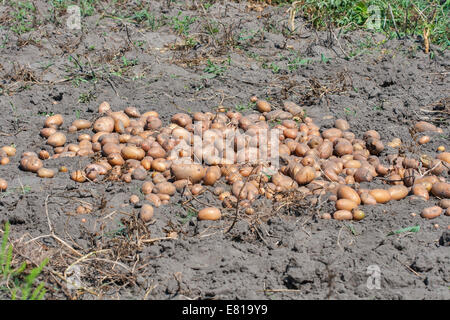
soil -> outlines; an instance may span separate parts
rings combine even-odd
[[[20,155],[25,151],[38,151],[48,147],[39,135],[46,115],[62,113],[65,130],[75,118],[94,120],[101,101],[108,101],[115,110],[135,105],[140,111],[157,110],[165,124],[177,112],[214,111],[219,105],[249,113],[248,102],[253,95],[269,100],[275,108],[282,108],[282,101],[289,100],[301,105],[318,126],[329,129],[337,118],[347,119],[358,138],[369,129],[378,130],[385,144],[398,136],[407,146],[405,153],[416,158],[425,153],[434,156],[440,144],[450,150],[448,104],[450,56],[448,52],[433,47],[433,55],[423,53],[421,39],[388,39],[383,35],[364,32],[315,31],[298,15],[295,21],[298,30],[291,34],[287,28],[287,7],[264,7],[262,12],[244,2],[219,1],[206,9],[192,4],[151,1],[150,8],[155,17],[185,15],[198,18],[190,26],[188,35],[180,34],[168,23],[153,31],[133,23],[99,14],[82,18],[83,30],[68,29],[65,25],[68,12],[55,18],[61,23],[45,23],[20,37],[4,28],[0,31],[9,39],[0,49],[1,96],[0,145],[16,145],[17,153],[8,165],[0,166],[0,176],[9,182],[8,192],[0,195],[0,222],[10,221],[17,260],[24,259],[35,263],[47,256],[50,260],[44,273],[48,299],[438,299],[450,299],[449,217],[443,215],[430,221],[419,217],[423,208],[438,204],[433,196],[426,202],[409,197],[383,205],[364,206],[366,218],[358,223],[319,219],[319,214],[333,211],[333,204],[324,197],[317,200],[305,199],[280,208],[270,202],[257,201],[255,218],[241,217],[230,231],[226,232],[234,218],[234,210],[224,211],[223,219],[215,222],[198,221],[182,203],[186,198],[178,195],[156,210],[154,222],[144,227],[136,218],[140,208],[127,204],[130,194],[138,194],[143,181],[122,182],[112,181],[79,184],[69,179],[69,173],[89,163],[90,158],[63,158],[45,161],[45,166],[56,169],[64,165],[70,170],[50,180],[19,170]],[[432,142],[419,146],[414,140],[418,137],[410,129],[419,120],[434,122],[444,133],[429,133]],[[79,257],[80,279],[85,290],[70,290],[60,277]],[[190,203],[194,208],[221,203],[206,192]],[[74,215],[76,207],[85,202],[93,205],[94,211],[85,215]],[[388,235],[392,231],[415,225],[421,226],[419,231]],[[208,61],[224,69],[223,73],[205,72]],[[48,7],[47,1],[34,1],[39,12],[45,15]],[[379,267],[380,288],[372,288],[371,278]],[[137,1],[120,8],[131,14],[137,10]],[[156,241],[141,243],[135,242],[137,234]],[[386,146],[381,158],[399,151]],[[178,239],[167,239],[169,231],[178,232]],[[215,22],[213,31],[208,33],[208,20]],[[376,179],[370,184],[383,187],[382,180]],[[188,37],[197,38],[197,45],[190,45]],[[68,134],[69,141],[76,141],[77,134]],[[0,17],[8,11],[1,7]]]

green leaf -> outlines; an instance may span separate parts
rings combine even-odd
[[[406,232],[418,232],[420,230],[420,226],[418,224],[417,226],[413,226],[400,229],[394,231],[389,233],[388,236],[396,234],[398,234]]]

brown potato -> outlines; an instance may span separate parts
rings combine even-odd
[[[335,122],[335,128],[337,128],[343,131],[345,131],[349,130],[350,126],[348,122],[344,119],[336,119]]]
[[[418,141],[419,144],[422,145],[427,143],[430,142],[430,137],[428,136],[423,136],[419,138]]]
[[[4,146],[3,148],[2,146],[2,149],[6,154],[8,157],[14,157],[16,153],[16,148],[11,146]]]
[[[8,186],[8,184],[6,180],[1,178],[0,179],[0,192],[3,192],[7,190]]]
[[[417,133],[418,132],[433,131],[437,131],[437,127],[434,125],[428,122],[422,121],[420,121],[416,123],[414,127]]]
[[[336,220],[352,220],[353,218],[353,216],[351,212],[347,210],[339,210],[335,212],[334,211],[333,218]]]
[[[443,209],[441,207],[437,206],[433,206],[433,207],[424,208],[421,214],[422,217],[428,219],[433,219],[439,216],[443,213]]]
[[[124,146],[126,147],[122,148],[121,153],[122,156],[125,160],[130,159],[141,160],[145,157],[145,153],[142,149],[135,146],[129,145],[131,146]]]
[[[39,169],[43,167],[43,163],[42,162],[38,157],[34,156],[25,156],[27,157],[23,157],[20,162],[20,167],[22,170],[36,173]]]
[[[220,179],[221,175],[221,171],[219,167],[217,166],[212,166],[207,169],[204,178],[203,176],[203,181],[205,185],[210,185],[210,186],[214,185],[217,180]]]
[[[80,170],[78,170],[71,173],[71,179],[77,182],[81,183],[86,181],[86,179],[85,174]]]
[[[388,190],[380,189],[372,189],[374,190],[370,190],[369,193],[372,197],[374,197],[378,204],[379,203],[386,203],[391,200],[391,195],[389,191]]]
[[[166,182],[160,182],[155,185],[153,189],[153,192],[159,194],[166,194],[171,196],[175,194],[176,190],[176,188],[173,184],[173,183],[165,181]]]
[[[53,178],[55,174],[55,172],[53,170],[45,168],[41,168],[37,171],[37,175],[41,178]]]
[[[340,185],[337,191],[337,195],[338,199],[346,199],[350,200],[354,202],[358,205],[361,204],[361,200],[358,194],[355,190],[350,187],[344,185]]]
[[[354,209],[352,210],[353,218],[353,219],[358,221],[363,219],[365,218],[365,214],[362,210],[358,209]]]
[[[404,198],[408,195],[409,191],[407,187],[400,185],[396,185],[398,186],[394,186],[388,189],[388,191],[390,194],[392,200],[400,200]]]
[[[147,204],[143,204],[140,211],[140,217],[144,222],[148,222],[153,218],[154,214],[154,209],[151,205]]]
[[[214,207],[208,207],[199,211],[197,216],[198,220],[219,220],[221,217],[221,212],[218,208]]]
[[[55,132],[55,133],[48,137],[47,144],[48,144],[53,147],[59,147],[64,146],[64,145],[66,142],[66,137],[63,133],[59,132]]]
[[[360,196],[362,204],[367,205],[373,205],[377,204],[377,202],[375,198],[367,192],[362,192]]]
[[[181,127],[185,127],[188,125],[192,124],[192,119],[189,115],[182,113],[178,113],[174,115],[173,115],[170,122],[178,124]]]
[[[437,182],[432,185],[432,187],[431,191],[434,196],[441,198],[446,198],[446,199],[450,198],[450,183],[441,182]]]
[[[294,178],[296,182],[300,185],[305,185],[309,183],[315,179],[316,175],[316,171],[313,167],[307,166],[305,166],[298,171]]]
[[[40,130],[40,135],[45,138],[47,138],[53,134],[57,131],[55,128],[44,128]]]
[[[113,118],[109,116],[104,116],[106,117],[102,117],[96,120],[93,126],[93,130],[98,133],[99,132],[104,132],[109,133],[113,132],[114,128],[115,122]]]
[[[360,167],[362,168],[358,168],[354,174],[354,178],[356,182],[369,182],[373,180],[373,176],[371,172],[368,168],[364,167]]]
[[[345,210],[350,211],[357,207],[358,205],[358,204],[351,200],[347,199],[340,199],[336,201],[335,206],[337,210]]]
[[[271,111],[271,107],[270,103],[264,100],[258,100],[256,103],[256,107],[258,111],[262,113],[266,112],[270,112]]]
[[[413,185],[411,190],[413,194],[413,195],[421,197],[425,199],[425,200],[429,200],[429,194],[427,188],[422,184],[417,184]]]
[[[205,175],[206,174],[206,170],[202,165],[193,163],[194,164],[183,164],[179,163],[181,164],[173,164],[171,167],[171,171],[177,181],[178,180],[184,179],[188,179],[193,183],[197,183],[201,181]]]
[[[47,128],[57,128],[63,124],[63,118],[61,114],[55,114],[57,115],[50,116],[46,118],[44,126]]]
[[[81,130],[90,128],[92,124],[90,121],[83,119],[77,119],[72,122],[72,126],[74,126],[77,130]]]
[[[447,163],[450,163],[450,152],[443,152],[439,154],[435,157],[438,159],[443,161]]]
[[[441,199],[439,202],[439,206],[443,208],[444,209],[450,208],[450,199]]]

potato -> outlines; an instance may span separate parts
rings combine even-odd
[[[437,131],[437,127],[434,125],[428,122],[422,121],[420,121],[416,123],[414,127],[417,133],[418,132],[433,131]]]
[[[380,189],[372,189],[374,190],[370,190],[369,193],[372,197],[374,197],[378,204],[379,203],[386,203],[391,200],[391,195],[389,191],[388,190]]]
[[[151,221],[154,215],[154,209],[151,205],[147,204],[143,204],[140,211],[140,217],[144,222],[148,222]]]
[[[381,153],[384,149],[384,145],[383,144],[380,140],[373,138],[369,138],[366,142],[367,148],[372,155],[377,155]]]
[[[380,134],[377,131],[373,130],[369,130],[367,131],[363,134],[363,138],[366,140],[370,139],[371,138],[378,140],[382,139],[381,138]]]
[[[422,184],[417,184],[413,185],[411,190],[413,194],[413,195],[421,197],[425,199],[425,200],[429,200],[429,194],[427,188]]]
[[[264,100],[258,100],[256,103],[256,107],[258,111],[262,113],[266,112],[270,112],[271,111],[271,107],[270,103]]]
[[[104,132],[109,133],[113,132],[114,128],[115,122],[113,118],[109,116],[104,116],[106,117],[102,117],[96,120],[93,126],[94,133],[95,132]]]
[[[349,130],[350,127],[348,122],[344,119],[336,119],[335,122],[335,128],[337,128],[343,131],[345,131]]]
[[[135,168],[137,169],[133,170],[132,174],[131,174],[133,179],[143,181],[141,180],[145,180],[147,176],[147,171],[143,168]]]
[[[46,118],[44,126],[47,128],[54,128],[56,129],[63,124],[63,118],[61,114],[55,114],[57,115],[50,116]]]
[[[362,210],[358,209],[354,209],[352,210],[353,218],[353,219],[358,221],[364,219],[365,215],[365,214]]]
[[[85,174],[80,170],[78,170],[71,173],[71,179],[77,182],[81,183],[86,181],[86,179]]]
[[[72,122],[72,126],[76,127],[77,130],[81,130],[90,128],[92,124],[90,121],[83,119],[78,119]]]
[[[48,137],[47,144],[48,144],[53,147],[59,147],[64,146],[64,145],[66,142],[66,137],[63,133],[59,132],[55,132],[55,133]]]
[[[361,204],[361,200],[358,194],[355,190],[350,187],[344,185],[340,185],[337,191],[337,195],[338,199],[346,199],[350,200],[354,202],[358,205]]]
[[[139,110],[135,107],[130,106],[126,108],[125,109],[124,111],[127,116],[134,118],[139,118],[141,116]]]
[[[11,146],[4,146],[3,148],[2,146],[2,149],[6,154],[8,157],[11,157],[15,156],[16,152],[16,148]]]
[[[176,190],[175,186],[171,183],[166,181],[165,182],[161,182],[157,183],[153,189],[153,192],[159,194],[166,194],[171,196],[175,194]]]
[[[105,101],[101,103],[98,108],[98,112],[101,113],[109,113],[111,110],[110,104],[107,102]]]
[[[196,195],[200,194],[204,189],[204,187],[200,184],[195,184],[191,186],[190,189],[191,194],[195,196]]]
[[[190,124],[192,124],[192,118],[188,115],[184,113],[178,113],[174,115],[173,115],[170,122],[175,123],[181,127],[185,127]]]
[[[433,207],[424,208],[421,214],[422,217],[428,219],[433,219],[439,216],[443,213],[443,209],[441,207],[437,206],[433,206]]]
[[[300,185],[305,185],[309,183],[315,179],[316,175],[316,171],[313,167],[307,166],[305,166],[298,171],[294,178],[295,181]]]
[[[3,192],[7,190],[8,186],[8,185],[7,181],[1,178],[0,179],[0,192]]]
[[[338,156],[342,156],[348,154],[352,154],[353,152],[353,146],[348,140],[342,139],[338,139],[334,141],[337,142],[334,146],[334,153]]]
[[[341,129],[336,128],[331,128],[322,132],[322,138],[325,139],[337,138],[341,138],[343,134]]]
[[[377,204],[377,202],[375,198],[367,192],[362,192],[360,196],[362,204],[367,205],[373,205]]]
[[[125,162],[125,161],[121,155],[120,153],[112,153],[108,155],[107,159],[108,163],[112,166],[122,166]]]
[[[232,192],[234,196],[241,200],[246,199],[251,201],[255,199],[259,192],[258,188],[253,184],[249,182],[244,183],[243,181],[237,181],[233,184],[232,188]]]
[[[202,165],[198,164],[186,164],[178,163],[171,165],[171,171],[174,176],[176,180],[187,179],[188,179],[193,183],[197,183],[201,181],[205,175],[206,174],[206,170]]]
[[[162,202],[160,198],[157,194],[150,193],[145,196],[145,200],[149,201],[154,207],[160,207],[162,204]]]
[[[47,138],[53,134],[57,131],[55,128],[44,128],[40,130],[40,135],[45,138]]]
[[[221,175],[221,171],[219,167],[217,166],[212,166],[207,169],[204,178],[203,176],[203,181],[205,185],[210,185],[210,186],[214,185],[217,180],[220,179]]]
[[[422,145],[427,143],[430,142],[430,137],[428,136],[423,136],[419,138],[418,141],[419,144]]]
[[[218,208],[214,207],[208,207],[199,211],[197,216],[198,220],[219,220],[221,217],[221,212]]]
[[[318,147],[319,157],[322,159],[328,159],[333,153],[333,143],[330,141],[325,141]]]
[[[350,211],[357,207],[358,205],[354,201],[347,199],[340,199],[336,201],[335,206],[337,210],[345,210]]]
[[[441,182],[437,182],[432,185],[432,187],[431,191],[433,195],[439,198],[446,198],[446,199],[450,198],[450,183]]]
[[[353,216],[351,212],[347,210],[339,210],[333,213],[333,218],[336,220],[352,220],[353,218]]]
[[[41,178],[53,178],[55,174],[55,172],[53,170],[45,168],[41,168],[37,171],[37,175]]]
[[[443,208],[444,209],[450,208],[450,199],[441,199],[439,202],[439,206]]]
[[[360,183],[361,182],[369,182],[373,180],[373,176],[369,169],[365,167],[360,167],[362,168],[359,168],[355,171],[354,176],[355,181]]]
[[[145,156],[145,151],[140,148],[131,145],[123,148],[122,147],[121,153],[122,157],[126,160],[129,159],[142,160]]]
[[[39,169],[43,167],[43,164],[41,160],[35,156],[25,156],[27,157],[23,157],[20,162],[20,167],[22,170],[36,173]]]
[[[398,186],[394,186],[388,189],[388,191],[390,194],[392,200],[400,200],[404,198],[408,195],[409,191],[407,187],[400,185],[396,185]]]
[[[447,163],[450,163],[450,152],[443,152],[439,154],[435,157],[438,159],[443,161]]]

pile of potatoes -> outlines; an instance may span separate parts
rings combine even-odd
[[[295,190],[307,196],[330,195],[329,200],[335,202],[336,211],[331,214],[322,214],[323,219],[360,220],[365,218],[361,206],[381,204],[402,199],[410,195],[426,200],[432,195],[442,199],[440,206],[427,208],[421,213],[424,218],[434,218],[444,213],[449,215],[450,184],[445,181],[444,174],[449,171],[450,153],[440,146],[436,158],[424,155],[418,159],[389,154],[384,160],[380,156],[385,147],[379,133],[374,130],[367,130],[360,139],[351,132],[349,123],[343,119],[335,120],[334,127],[323,130],[307,117],[301,107],[290,101],[284,102],[283,109],[273,110],[269,102],[251,97],[259,113],[244,115],[239,112],[222,110],[218,113],[198,112],[192,114],[180,113],[174,114],[166,127],[155,110],[142,113],[135,107],[128,107],[122,111],[113,111],[107,102],[101,103],[98,109],[100,115],[94,122],[77,118],[67,129],[71,133],[79,132],[77,142],[68,143],[66,135],[61,129],[64,119],[60,114],[48,117],[40,134],[51,148],[51,152],[44,149],[37,154],[33,152],[24,152],[20,162],[20,169],[32,172],[43,178],[52,178],[57,172],[43,167],[43,161],[52,158],[101,155],[92,157],[95,161],[84,168],[70,173],[71,179],[80,183],[102,179],[115,180],[129,183],[133,180],[143,181],[141,190],[146,202],[141,207],[140,217],[145,221],[153,220],[154,208],[169,203],[172,196],[177,192],[195,196],[205,191],[205,187],[209,187],[227,209],[239,206],[247,215],[255,214],[251,204],[259,197],[282,201],[286,192]],[[199,211],[198,218],[208,220],[220,220],[221,210],[215,207],[207,207]],[[442,130],[427,122],[419,122],[415,126],[416,132],[438,131]],[[360,183],[369,183],[374,179],[381,179],[386,187],[369,189],[360,187]],[[273,132],[279,132],[277,143],[262,138],[261,132]],[[281,165],[276,171],[267,160],[278,154]],[[137,195],[132,195],[129,202],[136,205],[141,201]],[[399,147],[402,142],[395,138],[388,146]],[[420,144],[429,143],[430,137],[424,136],[419,139]],[[202,149],[193,147],[200,138]],[[0,180],[0,189],[5,184]],[[229,185],[219,184],[219,180]]]

